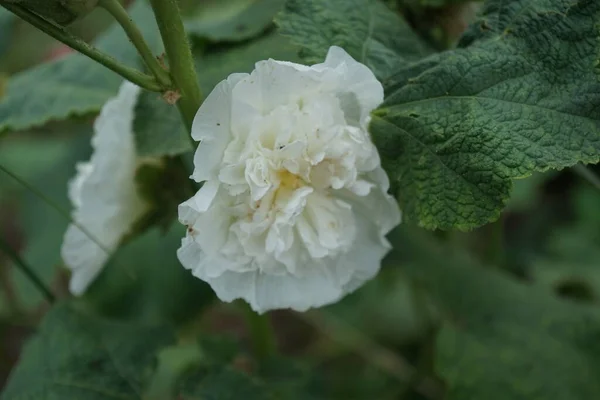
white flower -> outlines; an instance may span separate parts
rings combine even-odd
[[[77,164],[77,174],[69,184],[69,196],[74,208],[72,219],[85,229],[85,233],[74,224],[70,225],[65,235],[61,253],[67,267],[72,270],[70,285],[70,291],[76,295],[82,294],[96,277],[125,234],[129,231],[132,225],[145,211],[146,207],[136,191],[135,172],[137,163],[133,130],[134,109],[140,89],[132,83],[125,82],[121,87],[117,96],[106,103],[94,125],[94,135],[92,139],[93,153],[90,162]]]
[[[387,194],[389,182],[367,131],[370,112],[383,101],[383,89],[370,70],[354,60],[341,48],[332,46],[324,63],[310,66],[272,60],[258,62],[252,74],[234,74],[217,86],[199,110],[194,121],[192,137],[201,142],[196,152],[193,179],[206,182],[194,197],[179,206],[179,220],[189,228],[178,254],[181,263],[197,277],[209,283],[223,302],[243,298],[258,312],[282,308],[290,308],[300,311],[334,302],[360,286],[378,272],[381,260],[391,247],[384,236],[400,222],[400,212],[394,199]]]

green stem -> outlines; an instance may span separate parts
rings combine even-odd
[[[8,255],[8,256],[14,263],[27,277],[43,294],[45,296],[49,303],[54,303],[55,297],[53,293],[47,288],[43,282],[36,274],[24,261],[12,247],[7,243],[3,240],[0,240],[0,249]]]
[[[14,14],[55,39],[61,42],[101,64],[128,80],[147,90],[158,92],[162,92],[163,88],[155,78],[123,64],[110,56],[71,34],[61,27],[16,4],[4,3],[1,5]]]
[[[119,0],[100,0],[98,5],[110,13],[121,26],[131,41],[138,51],[145,63],[161,86],[168,89],[171,85],[171,80],[167,71],[162,67],[144,39],[143,35],[130,17],[125,9],[121,4]]]
[[[181,96],[177,104],[184,121],[189,131],[191,130],[192,123],[196,113],[202,102],[202,98],[197,76],[195,70],[191,50],[180,14],[177,0],[150,0],[158,25],[164,45],[170,69],[172,79]]]
[[[255,354],[259,360],[263,360],[276,353],[276,342],[274,333],[268,314],[259,314],[252,310],[247,303],[242,303],[242,308],[244,312],[249,331],[254,348]]]
[[[56,211],[67,220],[80,230],[103,251],[108,255],[112,254],[93,234],[82,225],[72,218],[68,211],[65,210],[55,202],[40,191],[2,165],[0,163],[0,170],[7,174],[21,185],[31,192]]]

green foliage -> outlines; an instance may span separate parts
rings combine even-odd
[[[186,21],[186,29],[192,36],[212,42],[235,42],[250,39],[262,33],[272,24],[274,15],[282,8],[284,0],[233,0],[227,1],[211,0],[202,3],[194,16]]]
[[[6,400],[47,399],[91,400],[132,399],[164,400],[168,398],[233,400],[238,399],[288,399],[292,400],[301,399],[298,385],[290,385],[298,372],[290,369],[287,362],[284,370],[293,373],[282,380],[281,373],[276,385],[266,385],[259,376],[253,377],[234,368],[231,356],[222,357],[223,351],[208,346],[215,341],[202,339],[183,345],[176,345],[175,331],[167,326],[154,324],[135,324],[111,320],[87,314],[75,304],[64,303],[57,306],[50,312],[42,323],[38,333],[26,347],[20,363],[13,373],[1,398]],[[239,351],[233,341],[225,343],[225,353],[235,354]]]
[[[483,268],[468,257],[425,238],[424,233],[405,229],[396,232],[392,239],[397,248],[398,259],[390,258],[392,264],[401,263],[405,272],[425,287],[440,305],[445,319],[437,339],[436,354],[436,369],[448,385],[447,400],[511,399],[518,400],[544,399],[549,400],[576,400],[600,397],[600,385],[596,377],[600,372],[600,311],[568,301],[561,301],[545,290],[514,281],[500,271]]]
[[[158,326],[138,326],[101,319],[86,314],[67,304],[57,306],[41,324],[39,333],[28,345],[2,396],[6,400],[46,399],[95,400],[122,399],[139,399],[147,380],[152,372],[156,353],[161,348],[174,342],[174,333],[171,329]]]
[[[545,1],[538,3],[513,1],[503,7],[502,2],[489,1],[482,17],[462,39],[462,48],[437,55],[399,71],[386,83],[387,95],[385,103],[374,114],[371,131],[386,168],[394,184],[406,218],[428,228],[472,228],[496,219],[508,199],[511,179],[526,177],[534,171],[568,167],[579,162],[597,162],[600,154],[599,120],[600,84],[598,70],[599,35],[597,21],[600,16],[600,5],[596,2]]]
[[[290,37],[294,43],[302,46],[301,56],[308,62],[322,62],[330,46],[335,45],[342,47],[354,58],[371,68],[379,79],[385,79],[397,69],[430,53],[430,49],[411,29],[404,19],[394,14],[380,0],[288,0],[283,11],[276,20],[282,34]]]
[[[135,110],[134,129],[136,141],[136,148],[137,154],[141,157],[153,157],[166,155],[172,156],[193,150],[188,132],[176,107],[167,103],[159,94],[151,92],[141,91]]]
[[[15,20],[16,20],[14,16],[4,8],[0,8],[0,56],[4,53],[10,42],[11,34]],[[0,91],[0,98],[2,97]]]
[[[80,54],[72,54],[62,59],[38,66],[11,77],[6,86],[5,96],[0,103],[0,134],[8,131],[23,130],[40,126],[48,122],[97,113],[105,102],[116,94],[122,78],[111,71]],[[108,52],[114,57],[123,62],[138,67],[142,65],[137,52],[127,39],[120,26],[115,25],[94,42],[97,47]],[[160,38],[156,25],[153,21],[152,11],[144,1],[137,1],[130,13],[133,21],[144,22],[139,24],[143,34],[156,53],[161,52]]]
[[[176,255],[176,251],[185,232],[185,227],[175,222],[167,232],[161,232],[157,229],[153,229],[132,240],[117,251],[87,292],[83,299],[87,305],[98,313],[115,318],[157,323],[163,321],[180,323],[197,315],[213,300],[212,292],[206,284],[198,279],[193,278],[190,272],[181,267]]]
[[[232,73],[239,72],[250,72],[254,68],[254,64],[258,61],[270,58],[289,61],[298,61],[297,48],[286,38],[274,32],[270,32],[252,41],[232,46],[222,47],[196,57],[196,66],[198,71],[200,71],[199,76],[201,88],[206,93],[210,92],[215,85]]]
[[[17,138],[8,137],[0,142],[0,158],[2,166],[13,172],[34,187],[68,214],[72,208],[67,196],[67,183],[75,174],[74,164],[86,158],[89,151],[89,134],[91,130],[88,125],[63,124],[60,128],[48,129],[43,139],[30,135]],[[46,201],[22,186],[4,173],[0,171],[0,203],[4,206],[6,211],[0,215],[0,224],[15,224],[15,233],[9,235],[13,240],[22,241],[21,256],[26,262],[48,286],[54,286],[61,261],[60,250],[63,236],[69,223],[68,219],[46,203]],[[18,270],[12,267],[8,284],[14,292],[17,305],[25,310],[35,309],[43,299],[42,293]],[[72,135],[58,140],[51,135],[58,129],[65,129],[70,131]],[[5,212],[11,210],[15,212]]]

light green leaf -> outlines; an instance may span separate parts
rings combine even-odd
[[[96,113],[108,99],[116,95],[119,86],[123,79],[112,71],[80,54],[72,54],[62,59],[35,67],[13,76],[7,84],[5,96],[0,103],[0,134],[7,131],[22,130],[42,125],[53,120],[62,120],[71,117]],[[133,66],[142,67],[137,52],[127,38],[119,25],[116,24],[97,40],[96,46],[123,62]],[[152,11],[145,1],[137,1],[131,10],[131,16],[138,24],[147,41],[157,54],[161,51],[160,39]]]
[[[387,260],[394,263],[426,289],[439,305],[446,320],[437,338],[435,367],[448,386],[446,400],[575,400],[600,398],[600,382],[596,377],[600,375],[600,310],[564,300],[560,300],[541,288],[522,283],[510,278],[501,271],[476,264],[472,258],[448,248],[417,231],[404,228],[395,232],[391,239],[397,249],[396,260],[393,255]]]
[[[195,15],[186,21],[186,31],[193,36],[205,39],[212,42],[234,42],[249,39],[260,34],[272,25],[274,16],[281,8],[285,0],[232,0],[228,1],[214,0],[201,2]]]
[[[394,13],[378,0],[288,0],[282,13],[275,19],[282,34],[290,37],[292,41],[303,48],[301,55],[309,62],[322,62],[330,46],[335,45],[342,47],[354,58],[371,68],[379,79],[385,79],[395,70],[430,53],[430,49],[411,29],[404,19]]]
[[[140,95],[135,110],[134,130],[136,141],[136,150],[138,155],[142,157],[147,156],[153,157],[166,155],[172,156],[193,150],[187,130],[176,107],[167,103],[158,93],[143,91]]]
[[[534,2],[520,0],[504,1],[489,1],[481,18],[462,39],[462,48],[437,55],[397,72],[387,83],[387,97],[381,108],[375,111],[371,126],[371,132],[396,191],[406,219],[428,228],[450,228],[469,229],[495,220],[508,199],[511,180],[528,176],[533,172],[564,168],[580,162],[597,162],[600,158],[600,82],[598,72],[600,2],[590,1],[551,0]]]
[[[232,46],[223,46],[218,49],[196,57],[196,68],[199,74],[200,84],[203,93],[210,93],[215,85],[232,73],[249,72],[254,68],[254,64],[258,61],[270,58],[281,60],[298,62],[297,47],[291,44],[287,38],[283,37],[275,32],[270,32],[250,42]]]
[[[2,396],[4,400],[31,400],[35,399],[54,400],[85,400],[140,399],[143,388],[154,366],[156,352],[161,348],[175,342],[174,334],[169,328],[154,326],[139,326],[106,320],[84,314],[72,305],[62,304],[53,309],[46,317],[40,327],[39,332],[26,347],[19,364],[13,372]]]

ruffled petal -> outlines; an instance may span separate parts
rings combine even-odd
[[[73,294],[81,295],[100,272],[111,252],[115,250],[123,236],[127,233],[133,224],[146,211],[146,206],[136,191],[135,178],[136,163],[135,142],[132,129],[134,108],[140,89],[127,81],[121,87],[117,96],[106,103],[94,125],[94,135],[92,139],[93,153],[90,162],[79,165],[77,175],[69,184],[69,196],[75,208],[71,215],[78,225],[72,224],[66,232],[61,251],[63,259],[67,267],[72,270],[70,289]],[[78,226],[86,228],[84,233]]]
[[[382,103],[384,98],[384,93],[382,85],[376,78],[371,70],[366,66],[356,61],[343,49],[333,45],[329,50],[324,63],[314,67],[317,68],[331,68],[339,71],[339,91],[354,94],[360,107],[358,116],[353,116],[366,128],[370,112]],[[353,119],[351,115],[349,119]]]
[[[249,75],[240,73],[231,75],[225,80],[219,83],[205,100],[195,116],[192,128],[192,138],[200,143],[195,153],[194,160],[195,169],[192,178],[198,182],[216,178],[216,169],[223,158],[223,154],[228,144],[231,140],[231,111],[232,91],[236,84]]]

